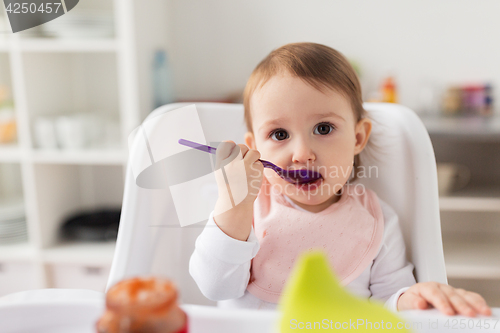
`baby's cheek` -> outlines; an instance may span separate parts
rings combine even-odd
[[[263,172],[265,177],[268,179],[271,184],[276,183],[276,181],[281,179],[274,170],[273,170],[269,168],[264,168]]]
[[[270,189],[268,190],[271,190],[276,193],[283,193],[286,187],[290,185],[291,184],[284,180],[273,170],[268,168],[264,168],[264,177],[266,178],[270,185]]]
[[[352,163],[353,165],[352,159],[346,158],[345,157],[342,161],[338,161],[329,168],[329,170],[328,174],[330,178],[338,179],[342,179],[349,178],[349,177],[352,172]]]

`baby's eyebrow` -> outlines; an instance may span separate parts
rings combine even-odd
[[[286,122],[286,118],[276,118],[278,119],[273,119],[265,122],[262,126],[274,125],[278,125],[284,122],[285,120]]]
[[[346,120],[343,117],[333,112],[330,112],[326,113],[319,113],[312,115],[315,116],[317,118],[330,117],[330,116],[338,118],[342,120]]]
[[[338,118],[342,120],[346,120],[343,117],[333,112],[330,112],[326,113],[317,113],[312,115],[313,117],[318,118],[330,117],[331,116]],[[266,121],[263,125],[263,126],[272,125],[278,125],[282,123],[288,119],[286,118],[275,118],[277,119],[273,119]]]

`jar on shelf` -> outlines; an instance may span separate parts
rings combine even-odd
[[[396,103],[398,102],[396,85],[395,81],[393,77],[389,76],[383,82],[381,87],[382,101],[382,102],[389,103]]]
[[[459,114],[462,107],[462,92],[461,88],[456,86],[452,86],[447,89],[443,97],[443,103],[442,107],[444,114],[451,115]]]
[[[16,122],[14,108],[10,95],[9,89],[5,86],[0,86],[0,144],[15,143],[17,134],[16,127]]]

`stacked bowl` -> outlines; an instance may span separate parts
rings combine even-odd
[[[20,242],[27,241],[27,231],[25,211],[23,201],[20,199],[0,202],[0,245]]]
[[[112,13],[106,12],[86,10],[75,11],[71,11],[64,15],[41,25],[42,32],[46,37],[67,38],[109,38],[114,36],[114,23]]]

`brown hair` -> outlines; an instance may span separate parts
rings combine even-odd
[[[243,96],[244,110],[244,118],[248,132],[253,132],[251,117],[250,99],[255,90],[262,87],[272,76],[282,73],[287,73],[300,78],[318,90],[331,89],[340,93],[350,101],[357,122],[367,115],[363,108],[362,101],[361,85],[355,71],[347,59],[339,52],[325,45],[313,43],[291,43],[274,50],[258,64],[252,73],[246,85]],[[358,155],[356,155],[354,161],[355,166],[352,181],[357,178],[357,169],[360,164]]]

